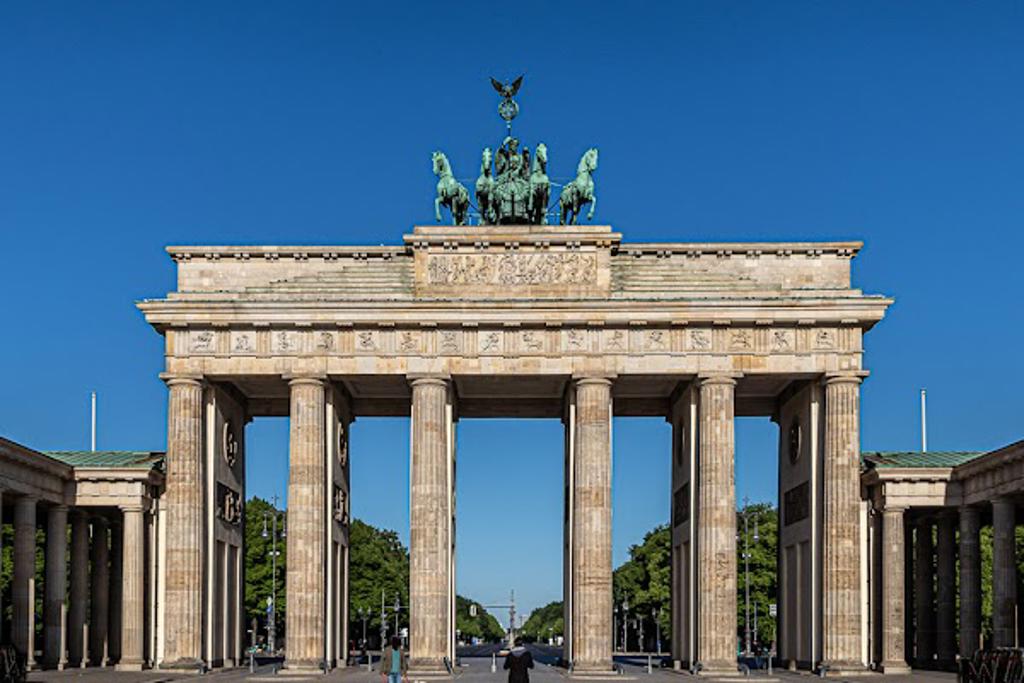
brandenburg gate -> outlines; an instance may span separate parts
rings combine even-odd
[[[243,646],[242,506],[246,486],[244,424],[254,416],[290,416],[286,667],[298,669],[344,665],[348,617],[349,426],[362,415],[411,417],[410,654],[415,670],[443,672],[455,653],[456,424],[473,417],[554,417],[565,424],[564,593],[567,659],[576,673],[612,670],[611,428],[614,416],[662,416],[673,425],[673,443],[665,458],[666,486],[671,486],[673,656],[684,669],[736,671],[736,498],[734,480],[734,423],[736,416],[769,416],[779,425],[779,655],[799,665],[863,671],[868,655],[866,508],[860,493],[859,403],[864,333],[882,318],[891,301],[851,287],[851,265],[860,243],[627,243],[609,226],[418,226],[395,246],[192,246],[167,249],[177,265],[177,289],[163,298],[139,303],[146,319],[164,336],[169,423],[165,496],[166,556],[158,657],[165,667],[241,662]]]

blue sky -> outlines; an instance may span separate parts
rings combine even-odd
[[[0,276],[4,334],[0,335],[0,434],[42,449],[88,446],[88,393],[100,392],[100,447],[163,449],[166,429],[160,340],[132,306],[136,299],[162,295],[173,287],[174,268],[162,250],[166,244],[395,244],[414,223],[432,220],[431,150],[445,149],[459,175],[474,175],[482,146],[495,144],[503,130],[487,78],[526,75],[517,130],[527,145],[546,142],[553,175],[568,174],[586,147],[599,146],[598,216],[633,240],[863,239],[867,245],[853,265],[857,287],[897,298],[888,318],[868,335],[862,433],[865,449],[898,449],[918,446],[918,389],[928,387],[932,449],[989,449],[1022,437],[1021,256],[1024,251],[1024,3],[858,2],[490,3],[3,3],[0,10]],[[527,609],[560,595],[561,430],[557,422],[466,421],[460,426],[459,591],[488,602],[514,588]],[[668,436],[663,422],[624,419],[615,421],[615,561],[668,513]],[[354,428],[354,513],[407,536],[407,423],[364,419]],[[740,498],[774,499],[775,428],[765,420],[739,421],[737,483]],[[267,418],[249,427],[250,494],[282,492],[286,481],[286,422]]]

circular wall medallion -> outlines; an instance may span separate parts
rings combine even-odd
[[[222,450],[224,458],[230,467],[234,467],[237,461],[239,446],[235,433],[233,425],[229,419],[224,422],[222,433]]]
[[[802,427],[798,418],[794,418],[790,425],[788,436],[788,448],[789,458],[791,463],[796,463],[800,456],[802,444]]]

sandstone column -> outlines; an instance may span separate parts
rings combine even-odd
[[[141,505],[123,508],[123,541],[122,584],[121,657],[117,666],[117,670],[141,670],[143,666],[143,651],[145,612],[144,596],[145,554],[145,531],[143,510]]]
[[[34,664],[34,632],[35,616],[34,612],[36,533],[37,498],[25,496],[16,499],[14,513],[13,581],[11,592],[12,596],[12,642],[17,651],[26,656],[30,669]]]
[[[960,625],[959,629],[961,657],[970,658],[981,646],[981,620],[982,608],[980,543],[981,511],[977,507],[963,506],[960,510],[959,560],[960,564]]]
[[[447,409],[449,382],[441,378],[425,377],[412,379],[411,452],[410,589],[410,666],[418,670],[442,670],[449,648],[450,576],[448,527],[451,519],[448,467],[448,420]]]
[[[1015,551],[1015,502],[1007,497],[1000,497],[992,500],[993,518],[993,546],[992,597],[993,641],[994,647],[1011,647],[1015,645],[1015,625],[1017,594],[1017,577]]]
[[[3,555],[3,548],[2,531],[4,523],[3,514],[3,494],[5,490],[1,485],[0,487],[0,559]],[[1,616],[5,613],[3,604],[2,595],[0,595],[0,642],[6,642],[4,638],[3,625],[4,620]]]
[[[946,669],[955,668],[957,651],[956,640],[956,534],[957,518],[955,512],[945,511],[940,515],[937,534],[936,597],[936,651],[939,666]]]
[[[612,562],[611,539],[611,406],[611,381],[606,378],[583,378],[576,381],[576,412],[573,505],[573,638],[574,671],[612,671]]]
[[[697,518],[697,659],[706,673],[736,673],[737,637],[736,603],[737,597],[736,517],[734,466],[734,397],[736,380],[726,375],[703,378],[700,383]]]
[[[85,653],[84,628],[87,616],[89,575],[89,535],[88,518],[83,512],[76,510],[72,513],[71,564],[70,597],[68,606],[67,635],[68,658],[70,666],[86,666]]]
[[[108,662],[115,663],[120,660],[122,651],[122,637],[123,581],[123,525],[120,516],[116,512],[110,526],[110,551],[109,555],[110,565],[109,583],[108,632]]]
[[[60,505],[51,508],[48,513],[46,538],[44,624],[45,641],[43,654],[45,663],[48,667],[63,669],[66,663],[63,632],[67,585],[66,577],[67,557],[67,523],[68,507]]]
[[[914,590],[915,614],[915,667],[927,668],[932,667],[935,653],[935,607],[934,596],[935,558],[932,532],[933,526],[930,519],[920,518],[916,521],[914,568],[915,579]]]
[[[824,488],[822,534],[822,664],[832,671],[848,671],[863,670],[861,647],[861,571],[859,534],[860,492],[859,399],[860,377],[853,375],[832,375],[825,379],[825,427],[822,483]]]
[[[319,669],[324,662],[326,641],[325,600],[325,536],[326,532],[325,489],[326,448],[325,425],[325,382],[322,378],[301,377],[290,380],[290,424],[286,590],[288,598],[286,621],[286,669]]]
[[[905,559],[904,508],[886,506],[883,513],[882,574],[882,603],[881,608],[882,630],[882,658],[881,666],[884,673],[909,673],[910,669],[906,662],[905,643]]]
[[[92,567],[90,597],[89,640],[89,649],[92,663],[106,667],[108,660],[107,652],[109,615],[109,553],[108,522],[103,518],[93,518],[92,530],[91,561]]]
[[[166,510],[164,636],[163,668],[182,668],[194,670],[202,663],[203,649],[204,522],[203,385],[197,378],[171,377],[166,380],[169,387],[167,469],[164,503]]]

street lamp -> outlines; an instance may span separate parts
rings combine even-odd
[[[742,513],[744,524],[744,550],[743,554],[745,577],[745,654],[750,657],[752,648],[751,637],[750,600],[750,584],[749,563],[751,555],[749,548],[749,498],[744,496],[744,505]],[[759,539],[757,521],[755,519],[755,529],[753,539],[756,543]]]
[[[623,651],[624,653],[628,651],[628,614],[629,606],[628,599],[624,598],[622,605],[622,614],[623,636]]]
[[[656,629],[656,646],[657,654],[661,656],[660,621],[659,623],[660,609],[658,608],[652,608],[652,618],[654,621]]]
[[[276,596],[277,574],[277,562],[278,552],[277,548],[278,532],[278,517],[279,513],[277,509],[278,495],[272,497],[273,512],[264,511],[262,536],[265,540],[269,536],[271,540],[272,573],[271,578],[271,596],[267,597],[268,629],[268,647],[271,653],[276,653]],[[280,534],[281,539],[286,536],[286,530],[283,524]],[[267,517],[272,519],[271,527],[268,534]]]

